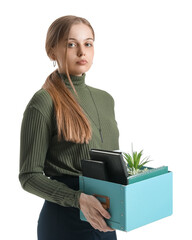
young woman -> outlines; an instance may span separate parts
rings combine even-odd
[[[86,19],[74,16],[64,16],[54,21],[51,25],[48,30],[46,41],[46,51],[50,59],[57,63],[58,69],[49,75],[41,89],[35,93],[25,109],[21,129],[20,156],[20,172],[19,177],[22,187],[27,191],[45,199],[45,202],[41,211],[38,223],[38,240],[97,240],[95,239],[116,240],[116,232],[107,225],[105,220],[110,218],[109,213],[104,209],[99,201],[93,196],[82,193],[79,189],[79,177],[82,173],[81,168],[81,159],[89,159],[89,149],[94,148],[113,150],[119,148],[118,141],[119,134],[114,113],[114,100],[107,92],[88,86],[85,82],[85,74],[90,68],[92,64],[94,53],[94,43],[95,37],[93,29],[90,24]],[[81,221],[79,215],[81,209],[88,222]]]

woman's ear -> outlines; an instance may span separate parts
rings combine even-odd
[[[54,52],[54,48],[51,48],[50,55],[50,59],[54,61],[56,60],[56,57]]]

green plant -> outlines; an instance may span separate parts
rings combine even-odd
[[[123,153],[124,157],[128,164],[128,171],[129,175],[134,175],[148,170],[147,168],[143,168],[143,167],[146,163],[150,162],[149,157],[146,157],[141,160],[142,154],[143,154],[143,150],[142,150],[138,153],[133,151],[133,145],[132,148],[132,156],[128,153]]]

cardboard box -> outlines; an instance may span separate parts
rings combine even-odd
[[[173,203],[172,194],[172,171],[164,174],[131,184],[125,185],[118,184],[86,177],[80,176],[79,180],[80,184],[80,190],[85,193],[91,195],[96,194],[103,195],[109,198],[109,208],[108,210],[112,219],[106,220],[107,224],[112,228],[119,230],[125,231],[129,231],[171,215],[172,213],[172,201]],[[86,220],[82,212],[80,210],[80,216],[81,220]],[[108,198],[99,198],[99,200],[104,201],[106,206]]]

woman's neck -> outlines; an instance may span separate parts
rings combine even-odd
[[[75,87],[81,87],[85,86],[85,78],[86,74],[84,73],[80,76],[78,76],[69,74],[70,77],[72,82]],[[71,86],[67,76],[68,75],[64,73],[60,73],[58,72],[60,76],[66,85],[66,86],[70,87]]]

